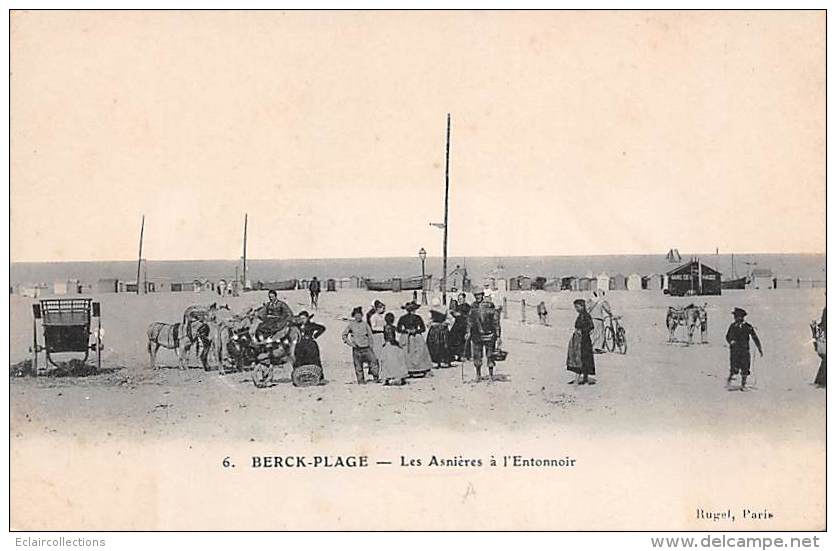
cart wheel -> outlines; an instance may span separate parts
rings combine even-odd
[[[604,347],[607,351],[612,352],[615,350],[615,336],[612,327],[606,326],[604,333]]]
[[[619,327],[617,331],[616,338],[616,342],[618,349],[619,353],[626,354],[627,350],[627,345],[626,332],[623,327]]]
[[[268,366],[261,364],[257,364],[254,368],[252,372],[252,377],[254,384],[257,388],[264,388],[272,375],[272,368]]]

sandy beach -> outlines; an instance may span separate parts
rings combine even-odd
[[[586,387],[567,386],[566,349],[574,317],[570,302],[583,293],[509,293],[503,341],[511,356],[497,368],[501,381],[476,383],[472,363],[441,370],[400,388],[355,384],[349,349],[339,339],[351,307],[382,299],[398,316],[411,293],[323,292],[315,320],[328,328],[319,340],[328,385],[294,389],[286,372],[277,372],[275,387],[255,389],[248,373],[204,372],[193,355],[189,371],[177,371],[174,354],[161,350],[158,359],[163,368],[151,371],[145,347],[145,328],[151,321],[177,321],[186,305],[217,301],[214,294],[100,295],[104,335],[103,374],[87,377],[11,378],[12,522],[14,528],[178,529],[255,528],[412,528],[667,529],[818,529],[824,526],[825,392],[811,385],[819,362],[812,348],[808,323],[819,316],[824,296],[820,290],[729,291],[718,297],[705,297],[709,314],[708,345],[668,344],[664,308],[692,301],[652,292],[611,292],[608,299],[627,327],[629,353],[597,356],[598,385]],[[233,486],[219,462],[228,455],[246,463],[252,454],[311,453],[318,449],[331,454],[362,453],[395,463],[340,478],[340,491],[309,474],[266,475],[252,470],[235,472]],[[765,347],[765,357],[754,360],[753,390],[745,393],[727,391],[728,350],[723,339],[734,305],[747,309]],[[467,458],[509,455],[576,458],[573,469],[518,468],[501,477],[481,469],[426,468],[428,456],[457,449]],[[410,524],[407,515],[364,515],[344,506],[347,499],[360,507],[384,503],[382,496],[396,489],[438,493],[439,511],[412,498],[392,497],[403,509],[421,515]],[[31,340],[31,300],[12,296],[11,362],[25,360]],[[259,492],[299,486],[296,513],[279,517],[253,505],[260,499],[225,491],[246,488]],[[511,484],[541,484],[542,516],[513,517],[513,504],[503,497]],[[772,508],[771,520],[706,521],[695,518],[697,508],[727,507]],[[210,497],[217,502],[218,517],[186,515],[183,503]],[[544,299],[550,311],[550,326],[540,326],[531,307],[524,325],[520,319],[522,298],[531,306]],[[223,299],[235,312],[264,301],[266,292]],[[602,497],[596,514],[571,507],[572,496],[589,494]],[[294,312],[308,306],[304,290],[282,293]],[[399,467],[401,454],[425,458],[421,469]],[[193,486],[198,475],[219,485]],[[319,488],[322,495],[304,489],[313,479]],[[38,508],[54,511],[47,519],[37,516]],[[247,512],[243,519],[226,514],[234,510]],[[477,495],[461,501],[472,484]],[[112,504],[131,503],[131,513]],[[170,494],[185,483],[188,492]],[[374,492],[365,481],[379,481]],[[465,512],[485,508],[475,517]],[[449,516],[451,506],[463,515]],[[322,515],[333,507],[343,512]],[[672,485],[659,484],[668,475]]]

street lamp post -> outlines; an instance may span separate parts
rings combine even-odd
[[[423,247],[419,250],[418,255],[421,261],[421,272],[422,278],[421,297],[422,305],[427,305],[426,286],[425,263],[427,252]]]

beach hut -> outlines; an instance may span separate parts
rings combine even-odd
[[[627,290],[627,278],[623,274],[619,273],[610,279],[609,286],[609,290]]]
[[[471,282],[466,268],[459,265],[456,265],[455,269],[448,273],[448,289],[452,292],[466,292],[470,290]]]
[[[610,290],[610,276],[605,272],[601,272],[603,273],[598,274],[596,283],[593,290],[602,290],[606,291]]]
[[[543,290],[550,292],[557,292],[562,290],[562,278],[551,278],[546,281],[543,286]]]
[[[519,290],[524,291],[528,291],[532,290],[532,278],[528,276],[521,275],[517,277],[518,281]]]
[[[591,290],[592,283],[592,279],[585,276],[578,279],[578,286],[577,290],[584,292]]]
[[[677,296],[702,295],[721,295],[721,273],[706,265],[699,260],[695,259],[667,273],[668,283],[667,289],[670,295]]]
[[[773,282],[775,289],[793,289],[798,288],[798,281],[796,278],[786,277],[776,277]]]
[[[826,280],[814,280],[816,279],[812,280],[812,288],[826,288]]]
[[[642,278],[642,285],[643,289],[650,290],[659,291],[663,289],[664,279],[661,274],[651,274]]]
[[[565,276],[560,279],[561,283],[560,285],[560,289],[563,290],[577,291],[579,287],[579,278],[572,276]]]
[[[113,293],[118,292],[118,279],[114,278],[103,278],[97,280],[96,287],[96,293]]]
[[[758,289],[760,290],[773,288],[773,274],[770,269],[760,268],[756,268],[752,270],[747,286],[748,289]]]
[[[643,288],[643,284],[642,277],[636,273],[631,273],[626,279],[626,289],[631,291],[642,290]]]

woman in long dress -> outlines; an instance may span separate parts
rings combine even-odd
[[[320,384],[324,379],[324,374],[321,369],[322,365],[319,348],[316,339],[324,333],[326,329],[323,325],[311,321],[312,315],[304,310],[297,315],[298,323],[298,327],[301,333],[300,338],[296,345],[295,352],[294,363],[293,367],[297,368],[301,366],[314,365],[319,366],[321,375]]]
[[[465,337],[467,329],[467,315],[462,310],[458,303],[455,299],[450,301],[450,314],[453,319],[453,323],[449,331],[449,349],[451,361],[461,361],[465,354]]]
[[[591,316],[586,310],[585,301],[581,299],[576,299],[573,304],[578,315],[575,322],[574,331],[569,343],[567,358],[567,369],[577,375],[569,384],[594,384],[595,380],[590,380],[589,376],[595,374],[595,364],[591,337],[594,327]]]
[[[385,385],[394,385],[399,386],[405,384],[405,379],[409,376],[405,361],[405,354],[398,341],[394,315],[390,312],[385,314],[384,341],[380,357],[380,378]]]
[[[385,317],[386,307],[384,303],[379,300],[375,300],[372,307],[366,315],[366,320],[371,328],[372,332],[372,348],[376,356],[379,358],[383,348],[384,340]]]
[[[431,320],[429,329],[427,333],[427,346],[432,361],[436,368],[446,368],[450,366],[449,334],[449,329],[447,325],[447,315],[442,308],[441,303],[438,299],[434,299],[430,312]]]
[[[423,335],[426,329],[423,319],[414,312],[421,307],[414,300],[401,307],[408,312],[401,316],[397,324],[397,331],[400,335],[400,344],[404,350],[407,369],[411,377],[422,377],[432,370],[432,362]]]

